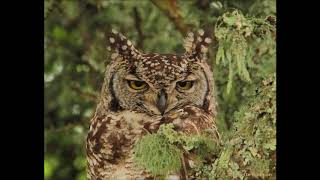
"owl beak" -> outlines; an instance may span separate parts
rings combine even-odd
[[[167,95],[164,90],[161,90],[159,94],[158,95],[157,107],[161,113],[161,115],[163,115],[167,107]]]

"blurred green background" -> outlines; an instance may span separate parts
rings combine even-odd
[[[219,1],[211,0],[161,0],[157,1],[141,0],[62,0],[45,0],[45,35],[44,39],[45,45],[45,65],[44,69],[45,93],[44,121],[45,127],[45,180],[74,179],[79,180],[86,179],[85,140],[89,125],[89,121],[94,111],[102,83],[105,66],[108,62],[108,54],[103,37],[103,33],[113,28],[122,33],[134,42],[137,47],[145,52],[172,53],[183,53],[183,37],[187,30],[208,26],[213,29],[219,16],[226,12],[237,9],[245,15],[264,18],[269,15],[275,15],[275,0],[223,0]],[[233,114],[241,104],[254,90],[258,82],[269,74],[275,72],[275,45],[270,41],[254,41],[254,63],[248,69],[251,76],[251,81],[246,81],[236,74],[232,76],[233,86],[228,94],[226,90],[228,82],[229,67],[215,64],[215,56],[219,43],[214,44],[210,50],[210,57],[209,62],[212,66],[215,76],[219,106],[218,126],[221,133],[226,134],[232,125]]]

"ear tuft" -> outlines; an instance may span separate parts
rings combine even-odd
[[[108,50],[113,52],[112,57],[110,58],[114,59],[118,57],[119,56],[124,59],[130,60],[133,58],[135,58],[141,53],[137,50],[136,50],[131,41],[126,38],[125,36],[113,29],[112,28],[111,32],[107,32],[105,35],[105,36],[107,43],[107,48]]]
[[[206,58],[206,54],[208,51],[208,47],[211,42],[212,44],[212,39],[211,34],[212,34],[209,30],[205,30],[201,29],[196,32],[189,32],[187,35],[187,36],[184,41],[184,46],[186,51],[185,54],[189,57],[193,59],[196,59],[201,60]]]

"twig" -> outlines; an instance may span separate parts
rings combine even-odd
[[[187,169],[186,168],[184,155],[182,153],[182,163],[184,172],[184,176],[185,180],[188,180],[187,173]]]

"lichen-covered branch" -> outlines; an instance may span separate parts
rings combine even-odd
[[[261,178],[266,179],[275,179],[276,161],[276,87],[275,74],[274,74],[263,81],[253,97],[236,112],[234,116],[235,120],[230,136],[225,137],[224,139],[223,147],[216,161],[211,165],[202,167],[199,171],[202,177],[206,176],[214,179],[218,179],[228,177],[235,179]]]

